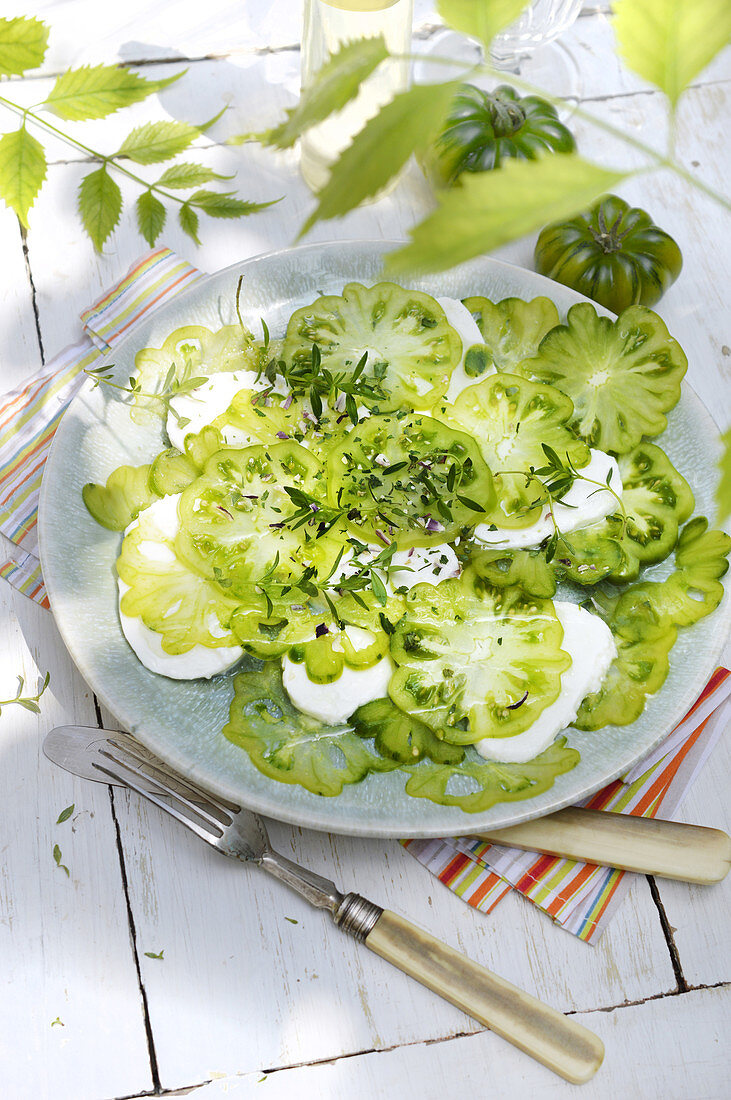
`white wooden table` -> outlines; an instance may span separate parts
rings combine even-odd
[[[20,673],[31,683],[48,668],[52,679],[39,717],[10,707],[0,717],[0,1094],[9,1100],[98,1100],[182,1091],[192,1096],[370,1098],[573,1095],[573,1089],[342,935],[323,917],[261,874],[224,861],[137,798],[77,780],[47,763],[40,750],[44,734],[58,723],[108,721],[64,650],[50,614],[0,582],[0,699],[11,692]],[[284,852],[418,921],[462,950],[597,1030],[607,1045],[606,1065],[582,1096],[709,1099],[726,1095],[729,958],[728,885],[705,889],[635,877],[627,900],[595,948],[577,941],[516,894],[509,897],[488,918],[472,910],[429,875],[397,843],[333,837],[274,824],[272,837]],[[70,64],[133,61],[159,77],[188,66],[189,75],[160,96],[101,123],[82,123],[78,130],[110,151],[132,125],[156,116],[202,121],[228,103],[231,109],[200,144],[199,156],[221,171],[237,170],[242,196],[261,200],[285,194],[284,202],[249,220],[206,223],[198,252],[172,223],[163,241],[208,272],[257,253],[290,244],[313,200],[297,174],[297,155],[222,146],[223,137],[272,122],[298,94],[297,0],[167,0],[28,2],[20,8],[43,15],[54,28],[42,77],[11,82],[13,93],[38,103],[53,75]],[[0,209],[1,314],[0,391],[11,387],[79,335],[78,313],[145,250],[128,213],[100,256],[95,254],[74,216],[75,186],[86,165],[59,143],[26,237],[9,211]],[[646,207],[679,240],[685,256],[684,272],[659,309],[690,356],[689,379],[721,424],[729,422],[728,225],[710,202],[667,176],[629,181],[622,194]],[[585,98],[597,113],[657,141],[665,123],[660,96],[618,68],[605,15],[588,9],[567,36],[584,66]],[[688,94],[680,113],[679,144],[685,162],[721,191],[729,179],[727,129],[731,74],[721,58]],[[318,226],[311,238],[401,236],[431,200],[414,169],[389,197],[337,223]],[[683,818],[727,829],[729,742],[718,747],[683,807]],[[628,155],[582,125],[575,126],[585,154],[624,162]],[[502,250],[503,258],[531,267],[532,239]],[[427,3],[417,2],[417,25],[425,29],[434,19]],[[72,820],[55,825],[60,810],[74,802]],[[57,842],[71,877],[53,865]]]

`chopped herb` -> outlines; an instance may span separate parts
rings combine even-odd
[[[61,868],[66,873],[67,877],[70,877],[70,872],[67,866],[61,863],[62,853],[58,844],[55,844],[53,850],[53,856],[56,866]]]
[[[296,925],[299,923],[296,919],[286,916],[285,915],[285,920],[294,925]]]
[[[158,959],[162,960],[164,957],[164,948],[159,953],[149,952],[144,952],[145,956],[152,959]]]

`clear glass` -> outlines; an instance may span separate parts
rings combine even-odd
[[[305,0],[304,23],[301,62],[301,83],[303,89],[307,88],[322,65],[344,42],[383,35],[390,53],[405,54],[410,50],[413,14],[413,0]],[[408,61],[389,60],[380,65],[376,72],[363,83],[357,97],[342,110],[306,132],[301,141],[301,172],[308,186],[315,191],[320,190],[328,180],[330,166],[352,138],[377,111],[396,94],[409,87],[410,67]]]
[[[517,74],[551,94],[563,98],[568,107],[577,103],[581,93],[581,75],[579,66],[571,50],[563,43],[554,41],[574,23],[583,5],[583,0],[534,0],[515,22],[493,40],[490,51],[491,60],[497,68]]]
[[[511,66],[520,59],[530,57],[538,47],[542,47],[558,38],[576,20],[585,0],[534,0],[515,22],[493,40],[490,51],[493,62],[499,67],[504,65]]]

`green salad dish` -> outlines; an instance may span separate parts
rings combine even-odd
[[[402,287],[382,278],[385,244],[340,241],[258,257],[222,271],[164,306],[116,347],[79,392],[58,429],[44,478],[40,514],[41,558],[51,606],[68,649],[91,687],[124,727],[179,771],[254,810],[301,825],[359,836],[441,836],[502,827],[576,803],[630,768],[680,721],[718,662],[731,615],[723,585],[731,539],[713,526],[718,445],[716,427],[685,381],[687,358],[660,318],[642,305],[615,316],[540,276],[486,258]]]

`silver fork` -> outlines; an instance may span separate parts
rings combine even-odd
[[[583,1083],[592,1077],[601,1064],[605,1050],[600,1039],[586,1028],[477,964],[408,921],[353,892],[342,894],[333,882],[295,863],[272,849],[263,820],[258,815],[204,789],[176,773],[129,734],[89,727],[65,726],[56,728],[44,739],[44,752],[53,762],[84,778],[128,787],[159,807],[225,856],[258,865],[291,888],[316,907],[327,911],[337,926],[376,953],[572,1083]]]

